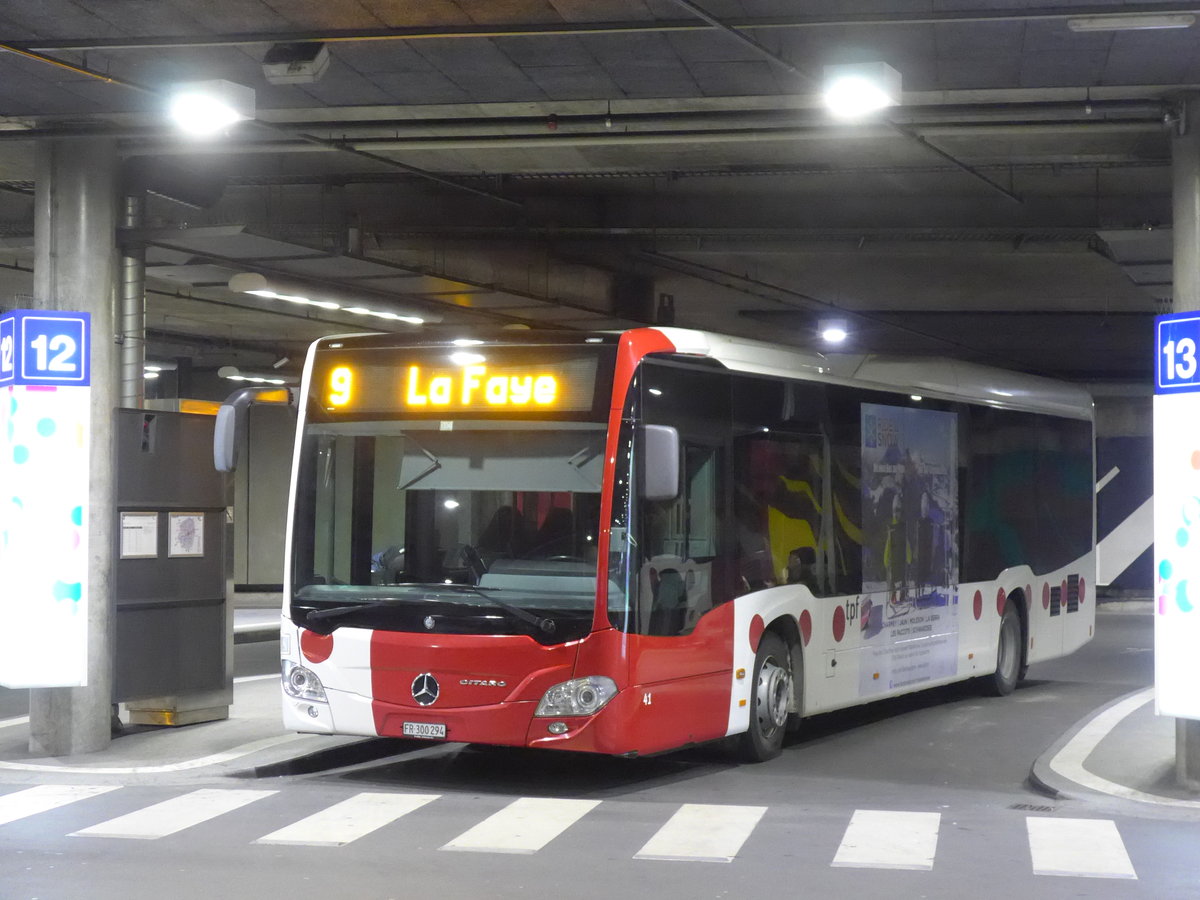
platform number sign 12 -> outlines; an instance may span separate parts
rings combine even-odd
[[[90,317],[87,313],[41,310],[17,310],[0,315],[0,385],[43,385],[86,386],[90,384]]]
[[[1200,313],[1189,312],[1157,317],[1156,322],[1156,349],[1157,353],[1155,393],[1200,391]]]

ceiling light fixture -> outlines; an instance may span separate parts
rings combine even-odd
[[[883,62],[830,65],[824,66],[822,94],[823,101],[834,116],[841,119],[853,119],[860,118],[890,106],[899,104],[901,92],[901,75],[896,69]]]
[[[839,344],[845,341],[849,334],[846,319],[821,319],[818,324],[818,331],[822,339],[828,343],[835,344]]]
[[[218,79],[214,80],[181,83],[172,87],[168,101],[168,116],[180,130],[194,137],[212,137],[224,132],[236,123],[255,118],[255,93],[253,89],[233,82]]]
[[[1067,25],[1070,30],[1076,32],[1094,32],[1176,29],[1192,27],[1197,18],[1191,14],[1135,14],[1123,15],[1104,15],[1084,16],[1068,19]]]
[[[218,377],[234,381],[261,384],[284,385],[299,383],[299,377],[282,375],[276,372],[270,374],[251,372],[243,372],[236,366],[222,366],[217,371]]]
[[[439,315],[408,309],[390,310],[357,305],[360,301],[350,301],[351,305],[325,298],[334,292],[318,286],[309,286],[296,281],[284,281],[257,273],[238,273],[231,277],[228,283],[229,289],[234,292],[329,310],[376,318],[389,321],[418,325],[441,320]]]

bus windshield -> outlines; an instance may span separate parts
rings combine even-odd
[[[303,433],[293,534],[292,611],[294,620],[320,631],[346,624],[390,630],[529,635],[544,642],[575,639],[589,631],[594,605],[604,427],[582,422],[396,421],[312,424]]]

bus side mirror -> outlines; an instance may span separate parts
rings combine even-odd
[[[680,474],[679,465],[680,445],[677,429],[668,426],[654,425],[645,425],[644,430],[644,439],[643,498],[653,501],[663,501],[675,499],[678,495]]]
[[[214,467],[219,472],[231,472],[236,468],[239,439],[246,429],[247,411],[250,405],[257,403],[291,403],[291,393],[285,388],[258,386],[242,388],[230,394],[218,409],[215,425],[213,451]]]

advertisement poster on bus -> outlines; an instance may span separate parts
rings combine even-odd
[[[863,598],[858,617],[861,634],[860,692],[865,696],[956,674],[958,597],[957,416],[953,413],[915,408],[862,404],[863,563]]]

